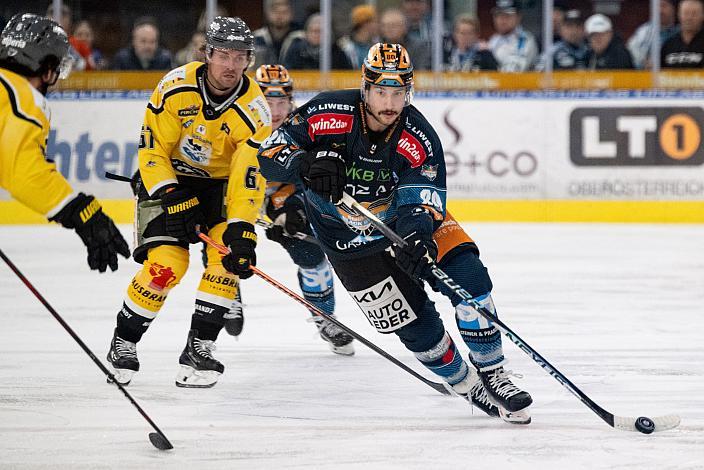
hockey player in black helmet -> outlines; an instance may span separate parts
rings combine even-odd
[[[272,182],[267,185],[264,210],[274,225],[266,230],[267,237],[281,245],[288,253],[293,261],[298,267],[298,280],[303,296],[314,305],[327,314],[334,317],[335,304],[333,276],[331,267],[320,246],[292,237],[297,232],[313,235],[306,217],[302,190],[291,184]],[[255,80],[262,90],[270,106],[272,113],[272,128],[275,130],[281,126],[288,115],[294,110],[293,95],[293,82],[285,66],[276,64],[265,64],[258,68],[255,75]],[[316,326],[322,339],[326,341],[333,352],[342,355],[354,355],[353,337],[329,321],[317,315],[312,315],[311,320]]]
[[[218,16],[209,24],[206,34],[205,62],[192,62],[168,72],[160,81],[147,105],[140,138],[135,258],[143,267],[132,279],[120,310],[108,357],[118,381],[127,385],[139,368],[136,346],[164,304],[169,292],[184,276],[189,264],[189,244],[200,243],[196,228],[230,248],[231,255],[223,257],[208,247],[207,262],[197,292],[186,345],[180,357],[176,385],[182,387],[212,387],[224,371],[224,365],[212,356],[216,340],[235,297],[240,280],[252,276],[250,265],[256,264],[256,234],[253,226],[264,198],[265,182],[260,174],[256,154],[259,146],[271,133],[271,114],[261,90],[244,73],[253,61],[254,42],[252,33],[242,19]]]
[[[340,280],[378,332],[395,334],[423,365],[443,379],[455,391],[492,416],[500,415],[514,424],[530,422],[526,415],[516,419],[501,394],[508,390],[504,373],[481,377],[475,367],[464,360],[423,288],[422,280],[430,277],[431,261],[437,260],[438,248],[433,236],[446,216],[446,172],[442,145],[432,126],[411,103],[413,95],[413,65],[405,48],[397,44],[376,44],[369,51],[363,66],[361,91],[345,90],[321,93],[300,108],[261,146],[259,153],[260,170],[268,180],[299,184],[305,187],[306,212],[315,233]],[[343,191],[350,194],[409,242],[406,248],[395,246],[366,219],[340,201]],[[498,394],[488,394],[487,387],[501,388]],[[525,408],[531,401],[525,400],[519,406]]]
[[[67,77],[72,66],[68,53],[69,44],[65,31],[55,22],[42,16],[27,13],[14,15],[0,35],[0,128],[2,132],[2,148],[0,152],[0,186],[5,189],[16,199],[28,207],[67,228],[74,229],[87,247],[89,268],[104,272],[109,266],[114,272],[118,267],[118,254],[128,258],[130,254],[129,247],[111,219],[103,212],[99,203],[93,196],[74,192],[70,185],[56,169],[54,163],[46,160],[44,154],[50,125],[48,105],[44,97],[48,90],[58,79]]]

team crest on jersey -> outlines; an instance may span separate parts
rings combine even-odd
[[[313,140],[318,135],[342,134],[351,132],[353,125],[354,116],[349,114],[329,113],[321,113],[308,118],[308,122],[309,126],[308,131],[309,137]]]
[[[347,226],[353,231],[360,234],[363,237],[368,237],[376,230],[367,217],[358,214],[354,209],[348,207],[344,204],[339,204],[337,208],[338,213]],[[391,202],[393,195],[388,196],[388,197],[371,202],[361,202],[361,205],[370,211],[380,219],[384,220],[388,211],[391,207]]]
[[[206,131],[206,129],[204,125],[198,125],[196,129],[196,133],[203,135],[205,135]]]
[[[181,117],[185,117],[198,115],[200,111],[200,106],[194,104],[184,108],[178,110],[178,116]]]
[[[200,165],[206,165],[209,163],[212,152],[212,143],[196,134],[184,136],[180,144],[180,148],[181,154]]]
[[[247,104],[247,106],[255,119],[260,126],[270,126],[272,121],[271,117],[271,113],[268,105],[265,100],[262,96],[259,96]]]
[[[437,171],[438,165],[431,165],[427,164],[429,165],[423,165],[421,171],[421,175],[425,177],[430,181],[434,181],[436,179],[437,175]]]
[[[427,155],[420,141],[414,136],[405,130],[401,134],[397,146],[397,152],[405,157],[410,163],[412,168],[416,168],[422,164],[426,159]]]

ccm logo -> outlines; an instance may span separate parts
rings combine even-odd
[[[704,122],[704,109],[695,107],[637,108],[578,108],[570,114],[570,159],[577,166],[623,166],[700,165],[704,162],[704,152],[702,148],[702,126]]]
[[[401,135],[397,145],[397,152],[405,157],[410,163],[412,168],[415,168],[421,165],[426,159],[426,153],[421,144],[413,135],[404,130]]]
[[[309,138],[314,139],[315,135],[335,134],[341,134],[350,132],[352,129],[353,119],[353,115],[333,113],[321,113],[308,118],[309,129],[308,127]]]

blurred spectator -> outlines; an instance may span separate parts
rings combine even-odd
[[[663,44],[661,51],[661,68],[704,68],[704,3],[700,0],[683,0],[679,3],[678,16],[682,30]]]
[[[72,12],[69,6],[62,4],[61,10],[61,14],[59,18],[54,18],[53,4],[50,3],[46,11],[46,16],[55,20],[56,20],[68,35],[69,43],[69,54],[73,61],[72,70],[81,71],[87,69],[87,62],[74,45],[74,38],[70,35],[73,29],[72,26]]]
[[[431,54],[429,44],[413,40],[408,37],[407,20],[402,11],[395,9],[388,9],[382,13],[380,20],[381,28],[381,41],[385,43],[393,43],[402,44],[408,51],[412,62],[416,70],[428,70],[431,65]]]
[[[465,71],[498,70],[498,63],[485,43],[480,40],[480,25],[478,20],[474,16],[466,14],[456,16],[453,27],[451,48],[445,48],[444,59],[445,70],[450,71]]]
[[[561,34],[561,27],[563,23],[567,10],[568,10],[566,0],[554,0],[553,7],[552,20],[553,42],[554,44],[558,42],[562,39]]]
[[[522,72],[530,69],[538,56],[538,48],[537,43],[533,35],[521,27],[521,16],[517,0],[496,0],[496,5],[492,10],[495,33],[489,40],[489,47],[498,61],[500,70],[506,72]]]
[[[613,32],[612,23],[608,17],[602,14],[596,14],[589,17],[585,23],[585,30],[587,34],[590,48],[591,48],[588,68],[594,70],[632,69],[634,68],[631,56],[620,37]]]
[[[406,18],[407,24],[407,35],[410,40],[422,43],[431,43],[432,19],[428,0],[403,0],[401,5],[402,11]]]
[[[87,20],[81,20],[76,25],[74,29],[73,34],[69,39],[70,43],[86,62],[85,70],[101,70],[106,68],[106,62],[102,54],[98,49],[94,48],[94,36],[93,29]]]
[[[168,50],[164,49],[159,46],[159,30],[154,19],[149,17],[143,17],[136,20],[132,32],[132,43],[131,47],[120,49],[115,56],[112,65],[112,69],[117,70],[167,70],[172,68],[172,59],[171,54]]]
[[[637,28],[635,32],[627,42],[627,47],[632,56],[634,64],[636,68],[642,69],[650,65],[650,52],[653,41],[653,25],[652,21],[648,21]],[[660,45],[664,44],[667,40],[679,33],[680,27],[676,23],[676,4],[677,0],[660,0],[659,5],[660,27]]]
[[[303,38],[299,37],[293,39],[290,46],[285,51],[282,60],[284,66],[289,69],[318,69],[320,65],[321,21],[321,16],[318,14],[313,14],[307,20],[305,26],[305,35]],[[351,69],[352,67],[347,57],[337,44],[333,42],[331,54],[331,69]]]
[[[299,31],[297,25],[292,21],[293,17],[293,13],[289,0],[271,0],[268,4],[268,8],[265,8],[266,22],[265,26],[254,31],[255,43],[255,68],[263,64],[276,64],[280,63],[287,48],[296,37],[303,37],[303,33]]]
[[[351,19],[352,27],[351,34],[340,39],[338,43],[340,47],[346,54],[353,68],[361,68],[363,62],[370,47],[379,41],[378,35],[379,31],[379,26],[376,9],[370,5],[358,5],[351,10]]]
[[[200,31],[193,32],[193,34],[188,44],[182,49],[177,52],[174,57],[175,66],[180,66],[195,61],[205,62],[205,51],[206,37],[204,32]]]
[[[546,68],[547,60],[553,60],[553,70],[565,70],[584,69],[588,66],[589,52],[585,34],[583,16],[579,10],[570,10],[565,13],[561,26],[559,34],[562,39],[553,45],[552,50],[548,53],[543,53],[535,69],[542,72]]]

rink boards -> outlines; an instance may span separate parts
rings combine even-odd
[[[448,205],[458,219],[488,221],[558,221],[704,223],[704,92],[651,91],[563,92],[483,92],[418,94],[414,102],[435,128],[443,144],[447,169]],[[136,168],[138,136],[149,92],[129,91],[55,93],[51,96],[52,128],[47,144],[47,154],[77,190],[95,194],[118,222],[130,222],[134,216],[131,195],[127,184],[104,179],[106,171],[130,176]],[[0,223],[33,223],[45,220],[1,194],[0,199]],[[297,95],[298,104],[304,103],[312,94]]]

